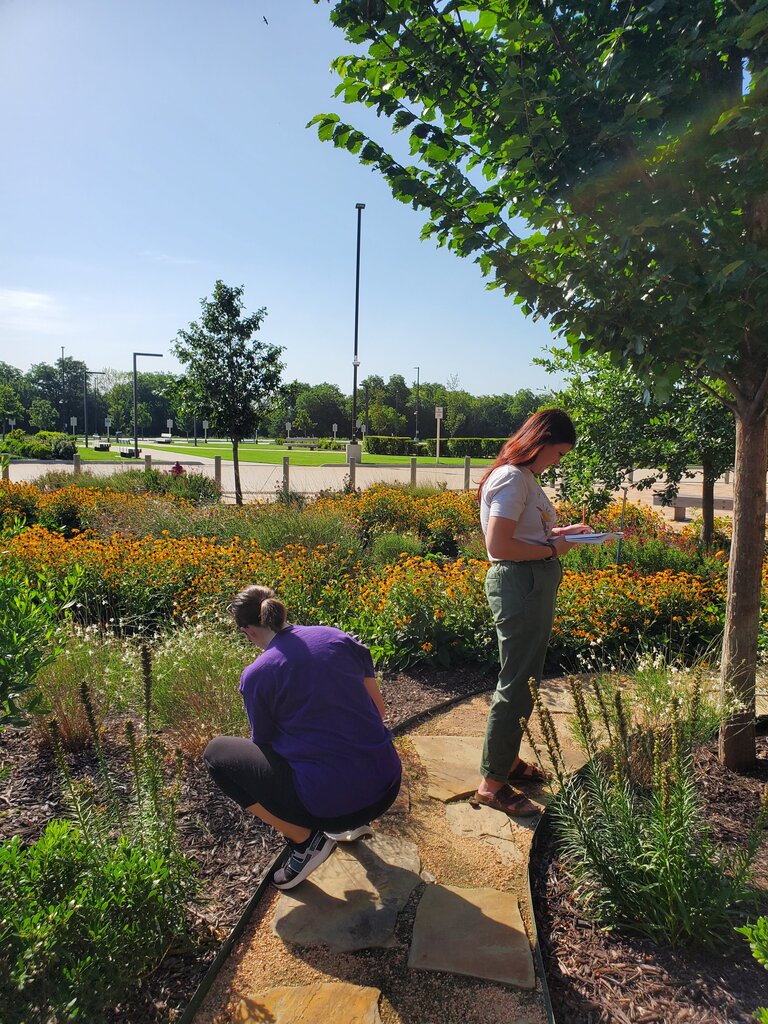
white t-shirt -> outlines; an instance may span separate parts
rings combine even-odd
[[[481,527],[486,536],[490,518],[496,516],[516,521],[515,539],[544,546],[552,535],[552,529],[556,523],[556,512],[531,470],[526,467],[508,465],[495,468],[483,485],[480,505]],[[490,561],[502,561],[493,557],[489,554]]]

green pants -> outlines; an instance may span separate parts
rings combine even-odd
[[[559,561],[555,559],[519,563],[506,561],[492,563],[487,573],[485,589],[498,637],[500,668],[497,687],[492,699],[487,725],[480,773],[486,778],[505,783],[509,771],[518,754],[523,734],[519,719],[528,719],[534,706],[529,687],[529,678],[541,680],[547,648],[553,624],[557,591],[562,578],[562,569]]]

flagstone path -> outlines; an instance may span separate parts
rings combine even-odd
[[[373,838],[337,846],[331,857],[296,888],[286,893],[269,890],[196,1016],[195,1024],[534,1024],[547,1024],[540,980],[536,976],[531,943],[533,932],[527,874],[529,851],[537,819],[514,819],[486,807],[473,808],[465,799],[474,792],[490,695],[481,695],[434,716],[397,741],[406,774],[403,789],[395,806],[375,824]],[[571,708],[568,692],[562,680],[545,683],[543,695],[558,724],[566,762],[577,768],[584,757],[569,738],[566,720]],[[543,807],[549,795],[542,787],[526,787],[529,796]],[[533,756],[527,745],[522,756]]]

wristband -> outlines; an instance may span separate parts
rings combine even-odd
[[[550,549],[552,553],[545,560],[549,561],[558,558],[558,553],[556,548],[553,543],[547,542],[547,545]]]

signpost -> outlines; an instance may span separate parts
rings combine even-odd
[[[72,433],[74,437],[75,432],[75,428],[77,424],[77,417],[71,415],[70,420],[70,425],[72,429]]]
[[[292,426],[291,421],[286,421],[285,426],[286,426],[287,434],[287,439],[290,440],[290,436],[291,426]]]
[[[332,425],[333,436],[333,440],[336,441],[337,439],[337,435],[338,425],[335,421]]]
[[[209,426],[209,422],[206,418],[202,421],[202,425],[204,432],[205,437],[204,438],[206,444],[208,443],[207,436]]]
[[[173,419],[167,419],[167,429],[169,433],[172,433],[173,423],[174,423]]]
[[[441,422],[443,418],[443,414],[444,410],[442,406],[435,406],[436,432],[436,464],[439,464],[440,454],[440,434]]]
[[[110,417],[106,417],[104,422],[107,432],[107,442],[109,445],[110,435],[110,430],[112,421]]]

